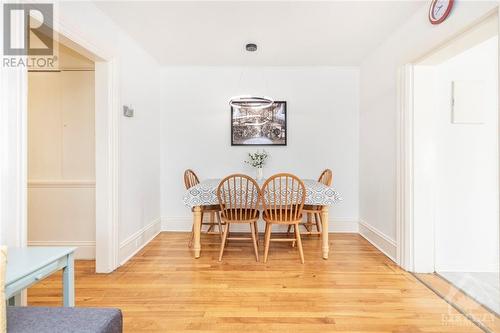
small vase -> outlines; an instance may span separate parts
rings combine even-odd
[[[263,180],[263,168],[261,167],[257,167],[256,170],[256,180],[260,181]]]

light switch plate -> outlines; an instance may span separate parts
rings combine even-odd
[[[124,105],[123,108],[123,115],[126,117],[133,117],[134,115],[134,109],[133,109],[130,107],[126,105]]]

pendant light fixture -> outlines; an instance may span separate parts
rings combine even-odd
[[[247,95],[243,96],[235,96],[231,98],[229,102],[230,106],[235,107],[233,108],[250,107],[256,109],[260,109],[269,107],[273,105],[274,100],[268,97],[264,97],[250,96]]]
[[[236,108],[249,107],[255,109],[260,109],[267,108],[273,105],[274,101],[272,98],[265,96],[242,95],[238,96],[234,96],[230,99],[229,104],[231,107]],[[249,43],[244,46],[247,52],[253,52],[257,51],[258,46],[254,43]],[[240,77],[240,84],[243,75],[243,73]]]

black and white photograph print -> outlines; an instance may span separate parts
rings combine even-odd
[[[270,145],[285,146],[287,143],[287,109],[285,101],[275,101],[271,106],[264,108],[247,103],[241,106],[231,106],[231,143],[233,146],[244,145],[252,145],[261,146]]]

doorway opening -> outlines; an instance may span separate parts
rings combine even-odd
[[[57,43],[58,55],[57,69],[48,71],[28,71],[28,246],[63,246],[76,247],[75,259],[94,260],[96,256],[95,250],[96,240],[95,150],[95,78],[95,62],[67,46]]]
[[[497,11],[441,47],[415,62],[405,66],[401,73],[401,102],[399,168],[399,189],[398,262],[407,270],[421,274],[420,279],[434,290],[440,290],[439,294],[483,328],[497,321],[500,310],[500,268],[499,163],[499,106],[498,65],[499,57],[498,30],[498,16]],[[468,298],[466,303],[457,300]]]
[[[78,155],[79,159],[70,162],[60,159],[62,165],[58,170],[70,170],[70,177],[61,179],[56,186],[79,187],[80,192],[89,191],[83,196],[87,199],[92,196],[88,192],[93,192],[93,204],[87,201],[84,206],[89,207],[85,215],[80,212],[70,212],[82,220],[84,215],[93,222],[93,234],[88,225],[85,229],[85,240],[72,238],[68,241],[80,249],[78,256],[89,257],[95,251],[95,272],[100,273],[110,273],[119,266],[118,255],[119,244],[118,237],[119,177],[118,173],[119,157],[119,118],[117,61],[108,50],[96,47],[92,42],[85,39],[76,31],[66,28],[63,33],[54,29],[54,39],[59,47],[68,52],[69,64],[78,58],[86,64],[85,70],[77,70],[70,65],[60,72],[59,78],[51,77],[53,81],[64,80],[64,84],[75,84],[74,93],[81,80],[93,82],[93,92],[87,91],[87,100],[81,95],[73,96],[75,101],[59,101],[67,107],[68,103],[75,103],[81,99],[90,101],[89,95],[93,93],[93,105],[87,105],[87,111],[93,108],[94,113],[82,112],[71,113],[76,119],[66,119],[64,113],[60,111],[61,120],[58,125],[64,124],[63,120],[72,121],[72,129],[79,128],[69,134],[69,129],[62,127],[60,131],[68,130],[68,140],[73,143],[68,145],[64,144],[64,140],[60,142],[60,156],[66,149],[67,155]],[[28,147],[28,102],[29,92],[25,91],[21,97],[18,106],[23,115],[23,120],[21,129],[22,147]],[[19,221],[20,239],[19,246],[27,246],[29,237],[32,245],[45,245],[36,241],[33,234],[28,235],[28,219],[23,219]],[[25,175],[23,189],[30,192],[36,187],[47,186],[42,182],[33,182],[28,190],[29,178]],[[85,137],[85,133],[94,139],[80,140],[82,147],[73,144],[76,137]],[[79,153],[86,150],[86,160],[74,152],[69,152],[73,146],[79,149]],[[28,76],[32,73],[23,73],[20,79],[27,87],[30,82]],[[26,159],[28,154],[21,154],[19,163],[27,167],[29,163]],[[20,207],[28,207],[27,195],[21,197]],[[79,73],[80,80],[67,79],[71,72]],[[72,223],[71,217],[65,216],[65,227],[69,229]],[[81,121],[78,128],[74,123],[79,116]],[[81,231],[77,229],[72,229],[72,234],[76,235]],[[93,218],[87,213],[93,208]],[[51,240],[59,240],[52,235]],[[52,179],[48,182],[58,183]],[[32,178],[36,173],[29,174]],[[82,178],[69,179],[78,176]],[[93,72],[90,70],[93,63]],[[96,240],[91,240],[92,235]]]

